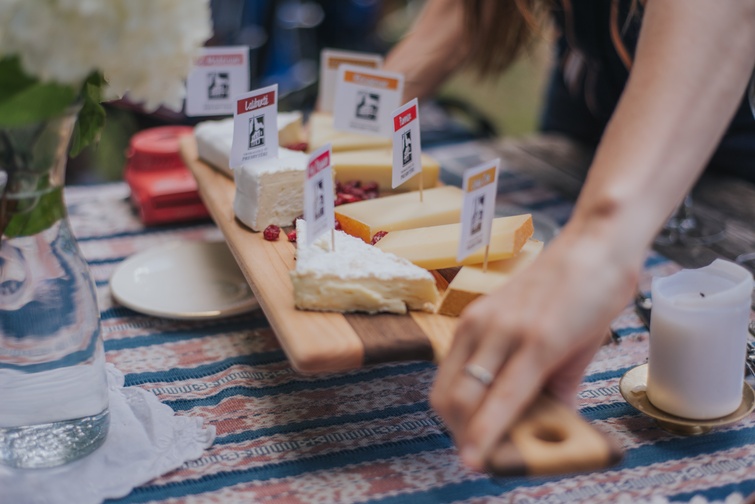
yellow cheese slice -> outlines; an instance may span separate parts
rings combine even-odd
[[[367,150],[336,152],[331,156],[331,162],[336,172],[336,180],[346,182],[351,180],[372,181],[377,182],[380,189],[391,191],[392,179],[392,149],[373,149]],[[422,153],[422,182],[425,189],[437,186],[440,170],[440,166],[438,162],[428,155]],[[419,173],[394,190],[398,191],[416,190],[419,188],[420,176]]]
[[[462,267],[448,286],[437,310],[439,314],[451,316],[458,316],[466,306],[480,296],[491,292],[507,282],[514,273],[530,264],[539,254],[543,248],[543,242],[530,238],[517,255],[512,258],[488,263],[487,271],[483,272],[483,265],[471,265]]]
[[[279,141],[280,147],[296,147],[300,144],[306,142],[306,137],[304,131],[301,112],[279,112],[277,118]]]
[[[470,255],[461,264],[456,261],[462,224],[458,223],[453,224],[390,232],[375,245],[385,252],[390,252],[407,259],[417,265],[427,269],[439,269],[453,267],[463,264],[478,264],[484,261],[484,247]],[[497,261],[515,256],[534,232],[531,214],[495,218],[492,225],[490,246],[488,256],[488,261]]]
[[[308,121],[309,137],[308,152],[312,152],[327,143],[331,143],[333,152],[367,149],[386,148],[390,148],[392,143],[390,138],[339,131],[334,130],[332,115],[317,112],[313,112],[310,116]]]
[[[370,242],[374,234],[380,231],[392,231],[433,226],[458,222],[460,218],[463,196],[462,190],[454,186],[442,186],[423,191],[423,201],[420,201],[419,192],[407,192],[338,206],[335,210],[336,219],[340,222],[342,229],[348,234],[362,238],[365,242]]]

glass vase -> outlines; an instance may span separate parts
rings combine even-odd
[[[42,123],[12,128],[0,128],[0,279],[0,463],[21,468],[51,467],[75,460],[91,452],[104,442],[109,426],[108,393],[103,344],[95,288],[86,262],[79,249],[70,227],[63,198],[64,176],[68,145],[79,109],[71,108],[64,115]]]

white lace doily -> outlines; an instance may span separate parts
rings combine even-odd
[[[95,504],[109,498],[118,498],[127,495],[132,489],[181,466],[184,462],[198,458],[215,440],[215,427],[204,426],[202,419],[175,415],[170,407],[161,403],[154,395],[138,387],[124,387],[124,375],[109,363],[107,369],[109,389],[110,430],[104,444],[93,453],[79,460],[56,468],[20,470],[0,465],[0,502],[32,504]]]

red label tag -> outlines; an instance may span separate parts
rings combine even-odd
[[[311,161],[309,163],[307,172],[308,178],[312,178],[324,169],[330,166],[330,153],[327,149],[323,153]]]
[[[397,131],[411,122],[417,118],[417,106],[414,106],[410,108],[404,113],[394,117],[394,131]]]
[[[237,114],[241,114],[252,111],[256,109],[268,106],[274,103],[275,95],[275,91],[270,91],[270,92],[240,100],[237,103]]]

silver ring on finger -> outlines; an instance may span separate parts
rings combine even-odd
[[[488,370],[480,365],[471,363],[464,366],[464,370],[465,374],[474,379],[485,387],[489,387],[492,383],[494,379],[494,375]]]

